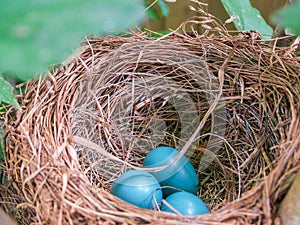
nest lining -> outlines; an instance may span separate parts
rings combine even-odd
[[[9,176],[27,208],[35,215],[31,220],[36,223],[63,224],[135,224],[140,223],[181,224],[185,222],[193,224],[260,224],[273,222],[277,206],[288,186],[286,182],[299,168],[299,145],[300,141],[299,116],[299,58],[288,54],[289,49],[277,48],[243,36],[204,36],[175,33],[155,41],[139,33],[127,38],[90,38],[83,47],[84,51],[70,62],[49,74],[48,78],[27,83],[27,92],[19,97],[22,107],[13,118],[7,117],[6,124],[9,140],[6,150],[6,159]],[[200,184],[199,194],[212,210],[211,214],[192,218],[140,209],[123,202],[109,194],[110,185],[123,171],[141,166],[145,153],[158,145],[171,145],[187,153],[198,173]]]
[[[183,52],[180,58],[176,55],[182,46],[170,45],[166,42],[153,43],[145,41],[122,46],[117,52],[113,52],[106,57],[111,61],[104,60],[97,65],[97,73],[82,79],[83,85],[78,91],[79,98],[76,102],[72,120],[74,134],[92,141],[102,146],[115,157],[124,160],[127,164],[112,159],[87,148],[78,148],[85,165],[90,165],[85,169],[90,172],[91,179],[104,178],[103,182],[110,185],[117,177],[132,166],[141,167],[146,153],[159,145],[170,145],[178,149],[182,148],[196,129],[204,113],[200,113],[200,104],[204,112],[207,108],[207,98],[212,98],[213,90],[209,90],[208,85],[213,86],[212,81],[214,77],[209,77],[208,68],[198,56]],[[156,55],[156,49],[162,49],[163,53]],[[97,174],[100,169],[100,176]],[[86,131],[82,127],[87,127]]]

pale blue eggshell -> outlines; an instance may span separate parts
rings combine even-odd
[[[166,198],[166,202],[167,202],[175,209],[181,214],[187,216],[194,216],[198,215],[207,214],[209,213],[209,210],[205,203],[198,197],[196,195],[186,192],[177,192],[170,195]],[[162,204],[161,210],[167,212],[176,213],[166,205]]]
[[[114,183],[111,189],[111,193],[121,199],[129,203],[137,206],[141,208],[155,209],[156,203],[160,206],[162,199],[162,191],[159,183],[153,175],[147,172],[135,170],[130,170],[121,175]]]
[[[189,192],[195,194],[197,193],[199,184],[198,177],[195,170],[192,165],[184,155],[174,164],[160,171],[156,172],[151,172],[156,178],[159,182],[161,186],[170,186],[175,188],[163,188],[163,192],[164,196],[167,196],[179,190],[175,190],[180,188],[180,190]],[[150,151],[146,156],[143,163],[144,167],[152,168],[167,165],[175,159],[180,152],[175,149],[170,147],[164,146],[160,146]]]

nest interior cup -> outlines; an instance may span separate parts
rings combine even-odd
[[[97,64],[95,71],[81,79],[79,88],[75,94],[75,104],[71,122],[73,127],[72,133],[81,140],[84,138],[100,145],[103,150],[111,155],[104,154],[101,149],[91,149],[88,143],[78,144],[76,150],[78,152],[88,174],[93,183],[98,183],[101,177],[101,182],[111,186],[112,182],[122,173],[133,166],[142,167],[143,159],[148,152],[159,145],[171,145],[181,150],[196,131],[204,114],[217,92],[217,81],[209,71],[207,66],[201,58],[179,45],[174,44],[170,45],[167,41],[161,41],[157,43],[150,41],[141,41],[133,43],[127,43],[103,57]],[[193,147],[200,142],[196,137],[186,149],[191,157],[194,151]],[[162,53],[156,54],[156,49],[161,49]]]
[[[15,115],[7,114],[6,121],[7,135],[6,158],[8,175],[23,202],[20,206],[32,211],[32,222],[50,224],[145,224],[149,223],[166,224],[196,223],[203,224],[231,223],[240,224],[260,224],[273,222],[278,203],[287,190],[286,182],[299,168],[300,119],[299,114],[299,58],[287,53],[289,49],[277,48],[245,36],[205,36],[174,33],[155,40],[140,34],[129,37],[91,38],[83,45],[81,54],[43,78],[27,83],[26,92],[18,97],[22,107]],[[212,213],[193,218],[138,208],[121,201],[109,193],[112,183],[125,171],[141,167],[146,153],[160,145],[168,145],[176,148],[188,157],[196,170],[200,183],[198,195],[209,205]]]

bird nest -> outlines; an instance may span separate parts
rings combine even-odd
[[[135,33],[128,37],[94,37],[86,40],[79,54],[43,78],[26,83],[26,91],[17,97],[22,107],[14,113],[6,113],[6,167],[14,192],[18,194],[18,208],[25,208],[31,222],[41,224],[224,224],[266,224],[274,221],[278,205],[289,187],[289,180],[299,169],[300,150],[299,81],[300,60],[293,53],[291,48],[280,48],[270,43],[263,43],[254,31],[231,36],[224,32],[220,35],[174,32],[169,35],[154,39],[141,33]],[[110,194],[111,184],[124,172],[131,169],[142,169],[143,159],[150,150],[161,145],[167,145],[177,149],[188,157],[196,170],[200,182],[198,194],[211,210],[210,214],[192,217],[138,208],[122,201]],[[207,27],[208,20],[197,22]]]

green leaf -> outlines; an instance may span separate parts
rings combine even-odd
[[[115,32],[131,28],[139,23],[144,16],[144,11],[143,2],[139,0],[68,0],[26,0],[16,0],[12,1],[0,0],[1,5],[0,10],[0,74],[5,72],[11,74],[24,81],[29,79],[36,75],[46,72],[49,66],[61,62],[79,46],[79,42],[83,39],[85,35],[93,35],[97,34],[106,35]]]
[[[13,92],[13,88],[12,87],[8,82],[4,80],[4,78],[0,76],[0,102],[2,102],[7,103],[12,105],[16,108],[19,108],[19,105],[17,101],[14,96]]]
[[[7,177],[5,172],[1,169],[4,167],[5,160],[4,151],[3,147],[4,148],[3,142],[4,142],[5,133],[4,124],[3,126],[4,121],[2,120],[0,120],[0,184],[7,185],[8,183]]]
[[[272,22],[273,22],[279,27],[286,28],[290,29],[291,32],[297,35],[300,35],[300,22],[299,18],[300,6],[300,1],[296,2],[287,6],[283,9],[274,13],[271,17]]]
[[[158,0],[157,5],[158,3],[161,13],[161,15],[165,17],[168,15],[169,11],[169,9],[167,5],[164,1],[165,0]]]
[[[150,36],[155,38],[159,38],[163,36],[171,33],[173,31],[169,30],[162,30],[158,32],[149,32],[148,35],[150,35]]]
[[[4,154],[3,147],[3,143],[5,132],[3,124],[3,122],[4,121],[0,120],[0,170],[1,168],[1,159],[4,160]]]
[[[2,146],[2,144],[0,144],[0,159],[4,160],[4,152]],[[0,170],[1,168],[1,163],[0,165]]]
[[[263,39],[267,40],[271,38],[273,33],[273,30],[266,22],[262,17],[260,13],[256,8],[252,7],[252,6],[249,0],[221,0],[227,12],[230,16],[235,18],[233,22],[235,26],[238,30],[254,30],[260,33],[261,34]]]
[[[146,11],[148,16],[149,16],[149,18],[158,20],[159,18],[159,17],[158,13],[154,7],[149,7],[149,5],[147,4],[145,4],[145,8],[148,10]]]

